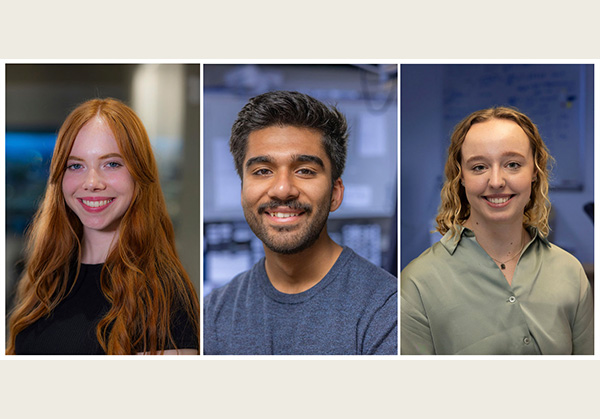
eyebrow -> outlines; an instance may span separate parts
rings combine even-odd
[[[271,157],[267,156],[259,156],[250,158],[246,161],[245,168],[247,169],[249,168],[253,165],[261,163],[270,163],[273,161]]]
[[[526,157],[519,153],[515,152],[506,152],[501,155],[501,157],[513,157],[526,158]],[[480,155],[476,155],[471,157],[466,160],[465,159],[465,164],[469,163],[473,161],[482,160],[486,160],[486,157]]]
[[[102,160],[112,158],[122,158],[122,156],[118,153],[110,153],[99,157],[99,160]],[[76,156],[69,156],[68,159],[69,160],[85,161],[84,159]]]
[[[317,164],[324,169],[325,167],[323,160],[320,157],[312,155],[300,154],[298,155],[292,155],[290,160],[293,162],[311,162]],[[272,163],[275,161],[271,156],[265,155],[253,157],[248,159],[245,164],[245,168],[247,169],[256,164],[263,163]]]
[[[293,156],[293,161],[300,162],[311,162],[317,164],[322,168],[324,169],[325,168],[323,160],[317,156],[311,155],[307,155],[301,154],[303,155],[297,155]]]

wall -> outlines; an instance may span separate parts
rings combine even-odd
[[[446,132],[443,119],[446,110],[443,100],[446,67],[442,65],[401,65],[401,269],[441,237],[428,232],[434,228],[433,222],[439,205],[445,155],[451,132]],[[585,204],[593,201],[594,177],[593,72],[593,66],[587,66],[583,69],[586,95],[579,95],[585,105],[581,121],[583,144],[581,160],[583,166],[582,175],[582,188],[578,190],[551,190],[550,197],[552,203],[551,240],[576,256],[585,265],[593,264],[593,223],[583,210]],[[574,147],[579,147],[579,138],[569,138]]]
[[[93,97],[115,97],[129,104],[138,114],[144,123],[150,137],[161,176],[161,184],[175,229],[176,241],[182,263],[199,293],[200,263],[200,223],[199,219],[200,205],[200,125],[200,65],[162,64],[158,65],[96,64],[8,64],[6,68],[6,131],[56,133],[66,116],[78,104]],[[15,282],[21,273],[24,242],[22,232],[7,228],[6,245],[6,300],[9,308]],[[23,191],[19,190],[10,196],[10,187],[7,191],[7,200],[23,198]],[[31,217],[40,198],[31,197]],[[41,183],[40,194],[47,180],[45,176],[33,180]],[[11,214],[7,212],[7,226]]]

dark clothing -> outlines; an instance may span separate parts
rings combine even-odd
[[[96,327],[99,321],[109,310],[111,306],[102,292],[100,284],[100,277],[103,264],[97,264],[93,265],[81,264],[79,276],[72,290],[57,306],[48,317],[43,317],[18,334],[16,338],[15,350],[17,355],[105,355],[96,337]],[[197,339],[194,335],[192,324],[186,315],[175,315],[173,319],[171,329],[177,347],[181,349],[195,349],[199,347]],[[69,280],[69,287],[73,284],[75,269],[71,269],[72,274]]]

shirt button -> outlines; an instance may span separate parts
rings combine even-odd
[[[525,345],[529,345],[530,341],[529,337],[524,337],[523,342]]]
[[[508,300],[508,302],[513,303],[516,301],[516,297],[512,295],[511,295]]]

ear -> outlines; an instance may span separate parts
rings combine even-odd
[[[333,212],[337,210],[341,204],[343,200],[344,194],[344,186],[341,178],[339,178],[334,181],[332,190],[332,194],[330,208],[330,212]]]

